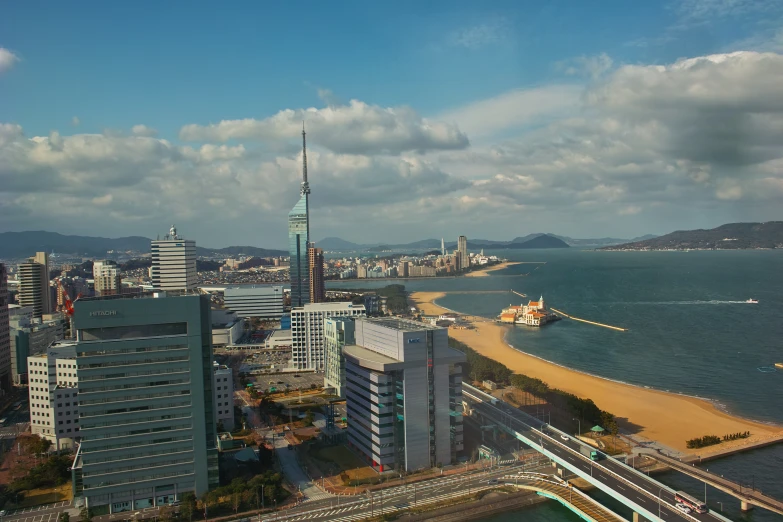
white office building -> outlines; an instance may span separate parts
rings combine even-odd
[[[355,345],[347,345],[342,349],[345,360],[345,392],[348,420],[348,442],[377,470],[412,471],[455,463],[463,448],[461,363],[467,361],[464,354],[448,346],[448,330],[417,322],[392,318],[360,318],[355,321]]]
[[[224,303],[225,307],[237,313],[238,316],[244,318],[253,317],[265,319],[279,320],[284,313],[284,296],[283,287],[278,285],[248,285],[227,287],[224,292]]]
[[[329,318],[344,317],[361,317],[366,315],[364,305],[357,305],[349,302],[311,303],[291,309],[292,359],[292,367],[299,369],[309,369],[322,370],[324,366],[324,321]]]
[[[183,292],[193,290],[197,287],[196,244],[194,240],[186,240],[177,235],[176,227],[172,226],[168,235],[162,240],[152,240],[151,247],[152,266],[150,271],[152,280],[152,284],[155,289],[171,292]]]
[[[76,447],[75,443],[80,437],[80,431],[78,408],[78,383],[76,355],[73,345],[52,345],[44,355],[27,357],[27,370],[29,378],[29,397],[31,432],[52,442],[54,448],[58,450]]]
[[[324,322],[324,351],[325,355],[324,374],[324,388],[331,391],[339,397],[345,397],[345,366],[343,352],[344,346],[355,344],[355,327],[354,320],[349,318],[330,318]]]
[[[233,396],[234,389],[233,384],[233,374],[231,368],[225,365],[221,365],[214,361],[213,366],[213,403],[215,404],[216,426],[222,425],[224,431],[230,431],[234,430],[235,426],[234,405]]]

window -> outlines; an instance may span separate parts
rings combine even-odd
[[[125,339],[177,335],[183,335],[187,334],[187,323],[168,323],[161,324],[109,327],[88,329],[80,330],[83,341],[93,341],[119,339]]]

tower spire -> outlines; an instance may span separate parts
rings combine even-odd
[[[306,140],[305,124],[303,120],[302,136],[303,142],[303,180],[301,184],[301,191],[301,195],[310,194],[307,172]]]

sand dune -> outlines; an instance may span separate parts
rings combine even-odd
[[[520,352],[525,346],[517,346],[519,350],[509,347],[504,338],[507,329],[513,327],[488,321],[474,323],[476,330],[450,329],[449,336],[466,344],[481,354],[503,363],[515,372],[541,379],[551,386],[583,397],[590,398],[602,409],[610,412],[619,418],[621,427],[680,451],[687,452],[697,451],[701,455],[739,445],[783,435],[783,429],[731,416],[718,409],[709,401],[624,384],[574,371]],[[697,450],[686,450],[685,440],[706,435],[721,435],[746,431],[751,431],[751,438]],[[434,300],[444,296],[444,292],[414,292],[410,298],[425,314],[432,315],[442,313],[444,309],[434,304]]]

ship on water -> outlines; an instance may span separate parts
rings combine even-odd
[[[529,326],[541,327],[549,323],[560,319],[558,316],[546,308],[543,296],[537,301],[529,301],[527,305],[511,305],[503,310],[499,317],[500,322],[505,323],[521,324]]]

